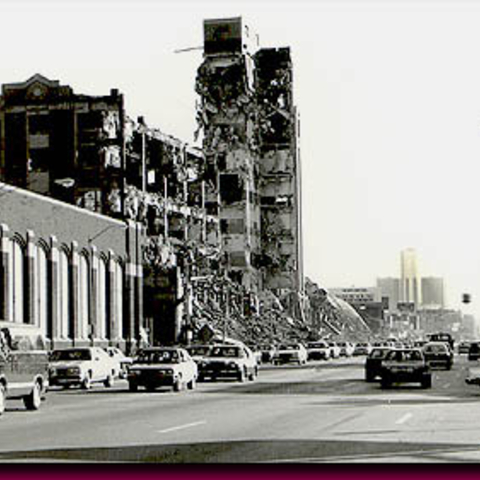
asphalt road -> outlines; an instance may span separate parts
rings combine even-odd
[[[232,381],[200,383],[196,390],[175,393],[168,389],[151,392],[128,393],[126,381],[119,381],[111,390],[98,385],[89,392],[75,389],[50,391],[46,402],[38,412],[26,412],[21,401],[11,401],[6,412],[0,419],[0,461],[17,461],[66,462],[70,461],[210,463],[226,463],[411,462],[480,462],[480,387],[466,385],[464,380],[468,363],[464,357],[457,357],[452,371],[435,371],[432,390],[423,390],[417,385],[405,385],[383,391],[378,383],[365,383],[362,357],[314,363],[301,367],[293,366],[263,368],[257,381],[242,384]]]

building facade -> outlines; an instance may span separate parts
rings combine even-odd
[[[422,305],[421,284],[416,252],[412,247],[401,251],[401,256],[400,301],[403,303],[413,303],[417,308]]]
[[[129,351],[140,342],[143,313],[143,279],[141,253],[143,239],[141,227],[131,222],[124,222],[101,215],[0,182],[0,325],[20,327],[38,333],[38,341],[43,346],[54,348],[69,346],[104,345],[117,345]]]
[[[2,94],[0,98],[0,181],[59,199],[99,213],[120,217],[123,211],[125,142],[123,96],[114,89],[107,95],[97,97],[75,94],[70,87],[36,74],[24,82],[6,84],[2,85]]]
[[[292,66],[289,48],[259,49],[258,39],[239,18],[208,20],[204,21],[204,60],[197,73],[196,91],[201,96],[197,115],[200,130],[203,134],[203,145],[209,180],[214,187],[206,203],[218,213],[221,230],[221,248],[225,252],[229,276],[238,283],[257,292],[267,288],[282,298],[292,312],[297,315],[304,287],[301,217],[301,176],[299,159],[297,114],[293,103]]]
[[[424,277],[421,279],[422,293],[422,307],[428,309],[433,309],[437,308],[441,309],[445,307],[445,293],[444,282],[443,278],[435,277]]]

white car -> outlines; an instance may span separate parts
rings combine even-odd
[[[93,383],[103,383],[107,387],[113,386],[116,372],[110,356],[101,348],[96,347],[75,347],[58,350],[53,350],[50,356],[49,363],[49,386],[62,386],[67,387],[75,385],[80,386],[84,389],[90,389]]]
[[[338,342],[338,346],[340,347],[340,356],[343,356],[350,357],[353,355],[354,347],[352,343],[348,342]]]
[[[159,387],[166,386],[172,387],[175,392],[179,392],[186,387],[191,390],[195,388],[198,375],[198,366],[185,349],[176,347],[150,347],[141,351],[130,367],[128,373],[129,391],[137,391],[139,386],[144,387],[149,391],[152,391]]]
[[[357,343],[354,348],[353,354],[354,356],[365,355],[369,355],[372,350],[372,346],[368,343],[365,342],[361,343]]]
[[[340,357],[341,349],[337,343],[333,342],[329,342],[329,345],[331,349],[331,354],[332,358],[338,358]]]
[[[312,342],[307,343],[308,360],[327,360],[332,358],[332,352],[331,348],[327,342],[323,341],[318,341]]]
[[[115,378],[119,378],[123,379],[127,378],[128,367],[132,364],[133,359],[125,355],[119,348],[115,347],[105,347],[104,349],[107,353],[112,361],[113,367],[115,371]]]
[[[253,352],[247,346],[243,345],[218,344],[213,346],[206,358],[198,364],[199,368],[199,379],[204,380],[208,378],[215,380],[218,378],[234,378],[243,383],[247,379],[254,381],[258,374],[258,367],[257,360]]]
[[[274,355],[273,360],[273,364],[290,363],[298,363],[300,366],[307,363],[308,354],[304,346],[300,343],[292,343],[290,344],[285,344],[279,345]]]

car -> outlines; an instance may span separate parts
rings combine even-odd
[[[340,348],[340,356],[350,357],[353,355],[354,347],[352,343],[348,342],[338,342],[338,344]]]
[[[429,334],[425,337],[427,337],[428,342],[442,342],[447,343],[452,351],[454,350],[454,339],[451,334],[447,333],[440,332],[438,333]]]
[[[374,347],[370,353],[367,357],[365,363],[365,379],[367,382],[371,382],[375,380],[381,373],[382,363],[386,356],[393,348],[387,347]]]
[[[432,384],[432,376],[430,368],[421,350],[419,349],[399,349],[388,352],[382,363],[381,372],[381,384],[382,388],[390,388],[395,383],[404,383],[419,382],[424,389],[431,388]]]
[[[479,359],[480,357],[480,342],[472,342],[470,345],[468,353],[468,360],[471,361],[475,361]]]
[[[331,350],[331,354],[332,358],[339,358],[340,356],[341,349],[340,348],[336,342],[329,342],[329,345]]]
[[[458,354],[468,354],[469,352],[470,346],[470,342],[468,341],[463,341],[459,343],[457,348]]]
[[[87,390],[91,388],[94,383],[103,383],[108,388],[113,386],[117,371],[115,366],[110,356],[103,348],[97,347],[71,347],[63,349],[56,349],[51,352],[49,364],[49,382],[50,386],[62,386],[66,388],[73,386],[78,386]]]
[[[127,379],[128,367],[132,364],[132,358],[125,355],[119,348],[110,346],[108,347],[104,347],[104,349],[110,357],[113,364],[113,368],[115,372],[115,378]]]
[[[353,352],[353,356],[368,355],[370,354],[372,350],[372,346],[368,343],[357,343],[354,348]]]
[[[271,344],[263,344],[258,346],[260,353],[261,351],[261,363],[271,363],[273,359],[276,350],[275,345]]]
[[[219,378],[232,378],[242,382],[248,379],[254,381],[258,375],[258,366],[257,361],[253,353],[247,346],[240,344],[218,344],[213,346],[208,356],[198,363],[199,373],[199,380],[202,381],[208,378],[215,381]]]
[[[307,351],[304,346],[300,343],[286,343],[278,346],[277,350],[273,358],[273,363],[277,365],[284,363],[298,363],[299,365],[303,365],[307,363],[308,356]]]
[[[443,367],[448,370],[452,369],[453,361],[453,353],[450,349],[449,345],[443,342],[428,342],[423,348],[423,352],[426,360],[430,367]]]
[[[324,341],[318,341],[314,342],[309,342],[306,347],[308,356],[308,360],[329,360],[332,356],[332,350],[328,343]]]
[[[150,347],[142,350],[133,361],[128,372],[129,391],[134,392],[138,391],[138,387],[143,387],[148,391],[153,391],[158,388],[166,386],[171,387],[175,392],[179,392],[186,387],[191,390],[195,389],[198,376],[198,366],[189,354],[186,349],[178,347]]]
[[[205,359],[208,355],[212,347],[211,345],[191,345],[186,347],[187,352],[188,352],[191,357],[197,364]]]
[[[28,336],[22,338],[14,328],[5,327],[0,330],[0,416],[5,412],[7,400],[21,398],[27,410],[38,410],[46,393],[48,386],[48,351],[36,349],[33,342],[29,341]]]

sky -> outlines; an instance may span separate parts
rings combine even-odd
[[[480,1],[423,0],[327,1],[260,0],[239,2],[219,1],[106,0],[58,1],[0,0],[1,42],[0,83],[23,81],[36,73],[72,86],[76,93],[103,95],[115,87],[125,94],[127,113],[133,117],[143,114],[148,124],[193,144],[195,125],[195,75],[203,57],[200,49],[176,54],[177,50],[202,46],[202,19],[241,16],[259,34],[261,47],[291,46],[294,67],[294,95],[301,117],[301,135],[305,269],[307,275],[323,287],[374,286],[377,277],[400,276],[400,251],[407,247],[416,248],[422,276],[443,276],[446,282],[448,306],[480,315],[480,123]],[[472,293],[473,303],[467,307],[459,303],[463,292]]]

